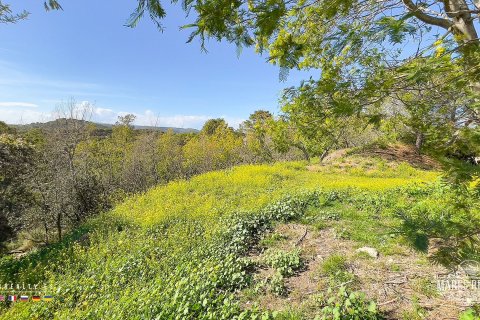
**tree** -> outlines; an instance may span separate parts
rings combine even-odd
[[[32,220],[32,223],[41,223],[45,229],[46,242],[50,228],[53,225],[59,240],[62,239],[65,227],[78,224],[86,217],[97,212],[99,208],[98,203],[101,193],[98,189],[98,184],[89,166],[85,162],[79,161],[79,147],[90,135],[91,125],[87,120],[91,117],[93,106],[88,103],[78,103],[73,99],[60,103],[55,110],[57,118],[52,125],[45,130],[45,142],[38,146],[37,150],[38,154],[35,160],[35,171],[31,178],[32,189],[36,195],[36,208],[41,219]]]
[[[33,201],[31,192],[25,183],[31,168],[34,150],[32,145],[22,138],[12,134],[6,133],[1,133],[0,136],[0,247],[4,241],[14,236],[14,232],[21,228],[24,224],[24,217],[22,214],[23,210]]]
[[[243,146],[242,137],[237,134],[224,120],[220,121],[210,122],[219,124],[212,134],[209,130],[203,130],[198,134],[190,138],[183,147],[183,154],[185,173],[187,177],[209,171],[228,168],[237,164],[241,163],[241,151]],[[207,129],[211,127],[207,124]]]
[[[282,116],[278,120],[270,122],[270,132],[275,149],[279,152],[283,154],[287,153],[292,147],[296,148],[301,151],[304,158],[304,160],[310,161],[311,155],[318,155],[318,150],[316,150],[319,144],[314,141],[309,140],[306,135],[301,134],[296,125],[289,121],[286,116]]]
[[[480,42],[477,29],[480,16],[480,2],[476,0],[388,0],[384,1],[368,0],[279,0],[267,1],[245,0],[183,0],[182,7],[194,16],[195,22],[183,26],[191,29],[192,33],[188,41],[199,38],[203,49],[206,39],[226,40],[238,46],[254,46],[259,53],[268,53],[268,61],[281,67],[281,77],[286,77],[289,69],[320,70],[318,78],[307,79],[297,88],[289,88],[284,95],[284,100],[295,99],[290,101],[300,113],[314,108],[318,111],[314,118],[319,119],[325,114],[323,107],[331,108],[329,119],[355,116],[366,117],[378,123],[382,117],[381,108],[399,91],[413,89],[431,90],[428,76],[445,80],[436,82],[437,91],[448,97],[452,87],[468,97],[476,111],[469,115],[477,114],[480,88]],[[137,0],[138,5],[127,25],[133,27],[145,13],[160,27],[165,11],[159,0]],[[478,127],[478,117],[470,117],[471,128]],[[424,134],[418,131],[418,146],[424,144]],[[439,105],[444,99],[440,98],[434,105]],[[453,136],[441,139],[449,141]],[[442,135],[453,133],[447,130]]]
[[[117,126],[125,126],[130,128],[133,129],[133,124],[136,118],[136,116],[132,114],[127,114],[123,115],[119,115],[117,120],[116,123]]]
[[[412,86],[405,90],[399,90],[395,92],[391,103],[398,104],[402,111],[402,119],[404,124],[409,127],[415,138],[414,143],[419,153],[424,146],[431,150],[439,150],[452,152],[459,141],[460,137],[460,132],[464,130],[470,131],[474,131],[476,126],[480,123],[480,119],[474,101],[464,87],[459,89],[454,81],[446,81],[443,77],[439,78],[436,72],[430,73],[430,77],[424,70],[426,79]]]
[[[28,17],[28,12],[24,11],[20,13],[13,13],[8,4],[3,4],[0,0],[0,23],[6,23],[4,24],[11,23],[15,23]]]
[[[271,161],[273,158],[272,150],[273,146],[269,133],[271,124],[273,120],[273,115],[268,111],[262,110],[258,110],[249,116],[249,119],[245,121],[241,124],[241,129],[245,136],[246,144],[250,151],[254,154],[258,161],[265,162]]]
[[[210,119],[206,121],[202,128],[201,132],[207,135],[213,135],[217,130],[218,129],[228,129],[228,125],[224,119],[220,118],[215,118],[217,119]]]
[[[170,129],[165,133],[160,135],[156,142],[157,142],[158,160],[155,164],[156,166],[156,171],[159,177],[160,181],[168,182],[176,178],[181,178],[183,175],[183,154],[182,149],[184,142],[181,135],[175,133]]]

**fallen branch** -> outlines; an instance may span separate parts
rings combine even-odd
[[[299,245],[305,238],[308,232],[307,228],[305,228],[304,234],[302,236],[295,244],[295,247]]]
[[[382,306],[395,302],[401,298],[397,297],[393,299],[385,302],[379,303],[378,306]]]

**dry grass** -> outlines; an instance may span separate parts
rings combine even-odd
[[[380,254],[378,258],[372,258],[362,254],[355,253],[358,244],[351,240],[339,239],[335,237],[335,232],[333,228],[328,228],[317,231],[311,227],[295,223],[278,225],[273,232],[284,236],[283,240],[275,243],[274,247],[285,250],[291,250],[298,247],[302,250],[302,255],[306,262],[306,267],[295,275],[286,279],[285,284],[288,290],[288,296],[279,296],[271,293],[261,294],[243,299],[245,308],[256,303],[263,308],[280,311],[298,309],[313,317],[314,313],[310,314],[308,308],[311,298],[325,291],[330,287],[343,285],[340,283],[332,284],[331,280],[326,274],[322,273],[322,264],[332,256],[337,255],[345,257],[347,271],[353,278],[344,284],[350,288],[364,292],[368,298],[376,301],[381,311],[386,315],[387,319],[408,319],[414,314],[423,314],[426,319],[458,319],[460,312],[464,309],[462,297],[443,296],[436,290],[435,281],[435,275],[448,272],[444,267],[430,264],[425,256],[399,244],[395,254],[387,255]],[[268,269],[257,270],[256,280],[261,279],[272,274],[274,270]],[[254,259],[262,254],[260,250],[254,254]]]

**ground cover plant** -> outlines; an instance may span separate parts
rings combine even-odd
[[[359,243],[375,246],[383,253],[395,250],[399,242],[409,243],[409,232],[402,232],[404,223],[398,214],[398,208],[406,209],[413,203],[435,197],[443,190],[436,181],[438,173],[412,169],[393,178],[388,170],[383,178],[380,170],[376,175],[317,172],[307,169],[304,162],[289,162],[272,165],[241,166],[223,171],[204,174],[187,181],[177,181],[133,197],[110,211],[90,220],[59,243],[39,250],[19,259],[5,257],[0,260],[0,282],[39,283],[45,284],[56,298],[52,303],[1,305],[0,319],[96,319],[100,318],[119,319],[264,319],[285,317],[284,310],[277,310],[257,304],[248,306],[242,303],[241,293],[256,285],[255,267],[249,257],[251,250],[261,244],[281,244],[286,240],[279,237],[264,240],[278,223],[315,221],[322,220],[327,228],[338,227],[338,233],[345,229],[343,236]],[[353,319],[367,315],[372,319],[381,318],[381,308],[360,293],[361,287],[346,288],[332,284],[330,296],[325,294],[317,299],[317,313],[298,313],[302,316],[310,315],[336,320],[337,310],[350,310]],[[303,269],[305,253],[294,248],[271,249],[263,261],[268,266],[277,269],[282,278],[272,278],[279,288]],[[345,221],[342,226],[333,224]]]

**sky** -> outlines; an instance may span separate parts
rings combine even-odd
[[[178,7],[164,1],[167,12],[162,33],[146,16],[134,30],[123,25],[135,7],[136,0],[60,0],[63,11],[44,12],[43,0],[20,1],[16,0],[7,0],[14,11],[19,12],[25,9],[30,13],[28,19],[14,24],[0,24],[0,120],[12,124],[22,124],[52,120],[52,111],[59,105],[73,98],[80,104],[90,103],[94,105],[93,122],[114,123],[119,115],[133,112],[137,117],[135,124],[182,127],[187,128],[200,128],[208,118],[224,117],[230,125],[236,127],[254,111],[260,109],[279,113],[278,100],[282,89],[299,83],[306,75],[293,71],[285,82],[279,81],[279,68],[266,62],[266,56],[257,55],[252,48],[245,48],[238,57],[235,45],[213,41],[207,43],[208,54],[201,51],[199,42],[185,43],[191,31],[179,30],[180,26],[193,21]]]

